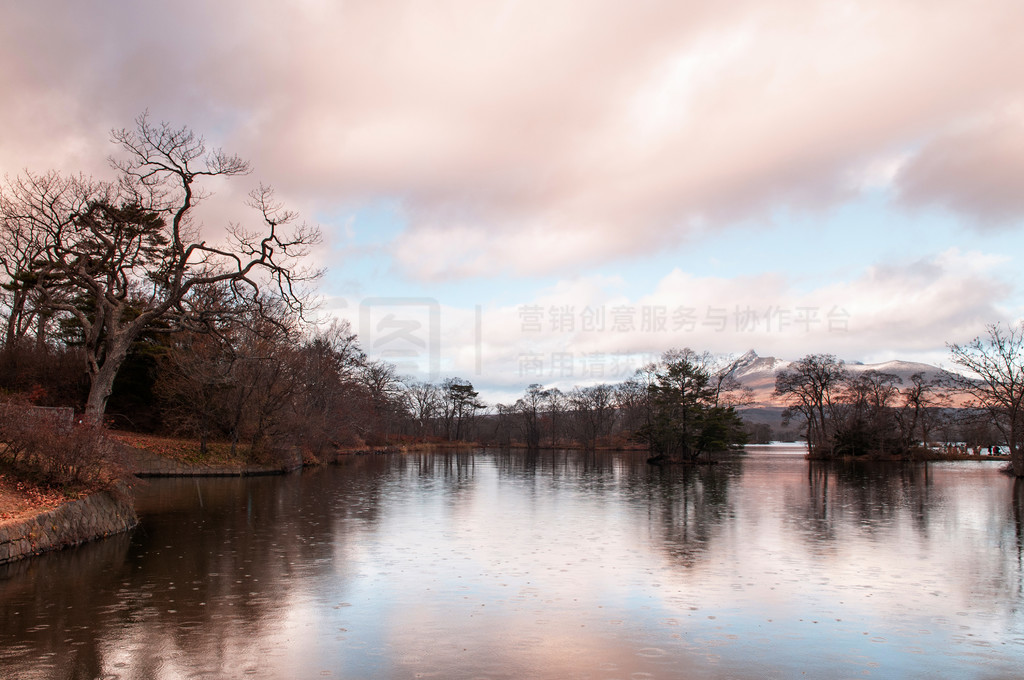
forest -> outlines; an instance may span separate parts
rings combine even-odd
[[[706,460],[709,454],[779,434],[742,421],[752,396],[734,377],[735,363],[692,349],[671,350],[624,382],[559,389],[533,383],[514,403],[486,405],[471,382],[455,376],[433,383],[398,374],[394,365],[367,357],[347,321],[317,319],[312,301],[321,272],[309,266],[309,254],[320,240],[319,230],[301,222],[263,185],[249,194],[244,213],[217,244],[203,238],[195,212],[215,184],[251,173],[248,162],[210,147],[193,130],[154,123],[143,114],[131,129],[114,130],[113,181],[52,172],[8,177],[0,192],[0,324],[0,434],[7,463],[39,462],[63,435],[69,452],[56,467],[67,477],[104,467],[75,461],[97,458],[103,428],[190,438],[204,455],[213,442],[248,460],[270,461],[297,449],[307,463],[322,460],[337,450],[461,442],[525,447],[644,448],[653,462]],[[992,326],[987,336],[950,348],[953,362],[966,370],[939,384],[916,376],[905,386],[895,376],[870,371],[853,379],[832,355],[807,355],[777,377],[775,396],[788,405],[783,417],[806,439],[812,457],[903,456],[922,451],[933,439],[1007,444],[1021,476],[1021,328]]]

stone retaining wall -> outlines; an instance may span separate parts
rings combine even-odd
[[[0,526],[0,564],[2,564],[47,551],[60,549],[131,529],[138,521],[131,498],[128,494],[115,496],[108,492],[101,492],[62,505],[44,513]]]

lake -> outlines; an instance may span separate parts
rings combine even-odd
[[[353,456],[342,465],[282,477],[162,479],[139,482],[140,525],[134,532],[0,568],[0,678],[167,679],[202,678],[1017,678],[1024,667],[1024,485],[999,474],[997,462],[909,464],[819,464],[777,446],[730,457],[713,466],[652,468],[640,453],[527,452]]]

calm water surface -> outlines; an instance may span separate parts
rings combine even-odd
[[[830,466],[809,463],[797,455],[756,452],[704,469],[649,468],[640,454],[482,453],[354,457],[345,465],[280,478],[152,480],[139,489],[140,526],[134,533],[0,568],[0,678],[194,678],[1019,678],[1024,668],[1024,486],[998,474],[995,463]]]

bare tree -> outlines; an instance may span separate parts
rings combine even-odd
[[[269,288],[295,312],[302,314],[305,297],[302,285],[320,274],[298,267],[298,261],[319,238],[319,230],[305,226],[290,227],[296,216],[274,201],[271,189],[262,186],[251,194],[249,204],[260,215],[261,227],[254,232],[233,225],[226,245],[212,245],[201,238],[192,216],[204,195],[200,180],[245,175],[251,168],[239,157],[208,149],[204,140],[188,128],[174,128],[165,123],[153,124],[145,114],[137,119],[135,128],[113,131],[112,138],[122,151],[122,158],[111,162],[120,173],[115,183],[96,182],[85,178],[27,174],[7,184],[0,200],[3,230],[22,234],[40,249],[37,255],[11,279],[18,282],[19,290],[38,297],[38,311],[67,315],[78,326],[90,381],[85,413],[98,419],[104,413],[114,379],[134,340],[145,330],[159,323],[167,331],[200,326],[203,320],[191,315],[183,302],[194,289],[223,284],[258,308],[262,293]]]
[[[45,322],[47,318],[39,307],[38,300],[33,298],[34,276],[30,267],[43,250],[42,233],[31,221],[7,218],[7,203],[0,194],[0,268],[5,279],[2,285],[5,311],[3,339],[3,348],[10,353],[27,335],[32,327],[40,321],[36,335],[37,347],[45,343]],[[37,184],[60,183],[61,179],[54,174],[43,177],[22,178],[21,184],[27,184],[30,180]]]
[[[651,414],[650,391],[647,384],[634,377],[615,385],[615,399],[623,430],[628,433],[635,433],[649,423]]]
[[[381,436],[386,442],[401,420],[409,414],[409,406],[407,396],[396,370],[395,366],[382,360],[364,361],[359,368],[357,379],[364,391],[365,398],[364,405],[369,421],[368,435],[372,433]]]
[[[298,351],[297,380],[301,386],[295,400],[296,434],[311,454],[318,459],[331,446],[336,446],[349,437],[354,416],[351,412],[352,397],[356,390],[355,382],[359,367],[365,362],[365,355],[358,346],[357,337],[352,331],[349,322],[334,320],[330,325],[317,331],[302,344]]]
[[[1024,322],[1006,328],[998,324],[989,325],[984,336],[979,336],[964,344],[949,344],[951,361],[964,370],[966,374],[950,374],[954,386],[971,397],[973,407],[987,413],[1009,447],[1012,472],[1017,477],[1024,477],[1024,374]]]
[[[515,415],[515,419],[526,446],[530,449],[538,449],[540,445],[543,414],[546,395],[542,385],[538,384],[532,384],[527,387],[525,394],[512,407],[512,411]]]
[[[931,431],[935,427],[939,408],[946,403],[946,395],[938,392],[939,384],[936,380],[926,380],[922,373],[918,372],[910,376],[910,384],[901,390],[903,401],[902,405],[896,409],[895,416],[902,443],[902,448],[906,451],[910,451],[918,440],[927,447]]]
[[[485,407],[484,403],[478,399],[478,393],[473,387],[472,383],[462,378],[455,377],[446,379],[441,383],[440,394],[441,415],[444,423],[446,438],[451,441],[459,440],[467,436],[469,427],[479,410]]]
[[[552,447],[558,446],[566,425],[567,398],[556,386],[543,391],[544,407],[547,414],[549,441]]]
[[[415,421],[419,436],[435,434],[436,430],[436,422],[439,416],[440,408],[440,392],[437,386],[432,383],[424,381],[412,381],[406,384],[405,389],[413,420]]]
[[[233,386],[230,379],[233,367],[233,354],[222,346],[221,338],[215,335],[184,332],[176,336],[174,341],[162,357],[160,374],[154,388],[163,408],[162,420],[175,431],[199,437],[199,452],[206,454],[209,438],[227,417],[223,412]]]
[[[574,388],[568,395],[570,428],[578,444],[588,450],[594,450],[599,439],[609,434],[614,424],[616,411],[615,406],[615,391],[611,385],[601,384],[593,386]]]
[[[492,439],[499,445],[503,447],[510,447],[512,440],[512,431],[516,423],[517,414],[515,406],[498,403],[494,407],[494,426]]]
[[[840,394],[840,403],[835,409],[839,422],[835,423],[836,453],[858,455],[862,453],[871,452],[882,455],[894,453],[902,450],[902,439],[898,436],[897,419],[897,401],[901,394],[899,386],[903,380],[895,374],[872,370],[868,370],[855,377],[848,377]]]
[[[834,436],[835,415],[840,389],[847,379],[848,375],[842,361],[837,360],[835,356],[827,354],[813,354],[804,357],[776,376],[775,394],[787,400],[788,406],[784,414],[785,421],[794,416],[803,418],[809,453],[813,456],[832,455],[834,451]]]

